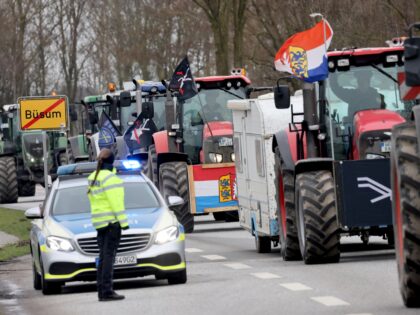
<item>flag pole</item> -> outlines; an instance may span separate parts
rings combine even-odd
[[[323,33],[324,39],[325,55],[327,54],[327,50],[326,33],[326,21],[324,17],[321,13],[313,13],[309,16],[313,18],[320,16],[323,22]],[[332,129],[333,131],[332,120],[330,116],[329,122],[331,134],[332,134]],[[334,161],[335,157],[335,154],[333,146],[331,145],[332,158]],[[325,100],[328,105],[329,107],[329,104],[327,100]],[[329,111],[330,113],[331,116],[331,111]]]

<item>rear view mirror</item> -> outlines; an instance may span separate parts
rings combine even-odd
[[[290,96],[289,87],[287,86],[277,86],[273,88],[275,105],[277,109],[286,109],[290,107]]]
[[[184,199],[178,196],[168,196],[168,204],[170,208],[172,207],[179,206],[183,204],[184,204]]]
[[[153,102],[143,102],[142,105],[142,113],[144,118],[148,119],[152,119],[154,116],[154,106]]]
[[[38,207],[31,208],[26,210],[25,213],[26,218],[29,219],[40,219],[42,218],[42,214],[41,209],[38,205]]]
[[[120,97],[119,104],[120,107],[129,107],[131,104],[131,93],[128,91],[124,91],[120,93]]]

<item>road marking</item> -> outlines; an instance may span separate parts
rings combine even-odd
[[[374,315],[371,313],[353,313],[351,314],[345,314],[348,315]]]
[[[266,280],[267,279],[274,279],[281,278],[281,277],[275,274],[267,272],[261,272],[259,273],[251,273],[251,275],[257,278]]]
[[[326,306],[339,306],[350,305],[350,304],[340,299],[333,296],[322,296],[318,297],[311,297],[311,299],[317,302]]]
[[[196,253],[203,252],[203,250],[196,248],[186,248],[185,251],[189,253]]]
[[[293,282],[295,283],[281,283],[280,285],[284,287],[289,290],[294,291],[300,291],[311,290],[313,289],[303,284],[298,282]]]
[[[226,258],[222,256],[218,255],[202,255],[201,257],[205,258],[206,259],[214,261],[217,260],[226,260]]]
[[[228,264],[224,264],[224,266],[231,268],[236,270],[249,269],[252,267],[245,264],[239,263],[230,263]]]

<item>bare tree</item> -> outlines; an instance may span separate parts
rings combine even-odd
[[[84,14],[83,15],[86,2],[85,0],[76,0],[70,1],[60,0],[57,2],[58,22],[58,29],[59,35],[57,38],[60,54],[60,60],[65,81],[66,93],[70,100],[74,101],[76,97],[80,72],[85,60],[79,61],[79,44]]]
[[[206,15],[210,23],[213,34],[215,44],[216,54],[216,63],[217,73],[221,75],[229,73],[229,16],[230,18],[229,1],[227,0],[193,0],[197,5],[202,8]]]

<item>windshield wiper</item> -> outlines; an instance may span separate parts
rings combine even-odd
[[[227,90],[223,88],[218,88],[221,90],[236,97],[240,99],[245,99],[245,98],[234,93],[229,91],[230,90]]]
[[[396,83],[398,83],[398,81],[388,73],[382,69],[377,66],[378,65],[372,64],[371,65],[371,66],[384,75],[392,80]]]

